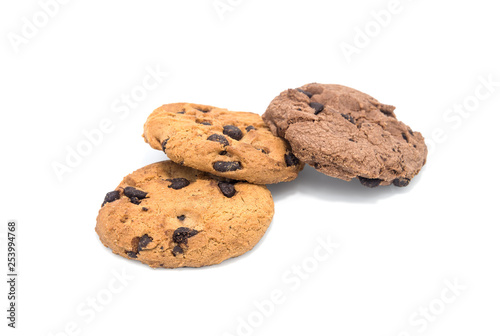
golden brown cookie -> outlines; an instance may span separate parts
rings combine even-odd
[[[242,180],[257,184],[269,184],[294,180],[299,172],[304,165],[293,155],[287,142],[279,137],[274,136],[258,114],[247,112],[235,112],[220,108],[203,105],[185,103],[166,104],[154,111],[148,118],[144,126],[144,138],[154,149],[163,150],[172,161],[219,176],[238,180]]]
[[[146,166],[125,177],[116,189],[107,194],[98,215],[96,230],[103,244],[117,254],[129,259],[138,260],[155,268],[197,267],[217,264],[229,258],[238,256],[252,249],[266,232],[274,214],[274,204],[269,190],[264,186],[226,180],[168,161],[163,161]]]
[[[418,173],[426,161],[427,148],[421,134],[413,131],[403,123],[396,119],[394,106],[382,104],[370,96],[354,89],[340,85],[311,83],[296,89],[290,89],[283,92],[272,101],[263,117],[274,134],[282,137],[289,141],[294,154],[301,160],[311,165],[324,174],[345,180],[358,178],[362,184],[368,187],[393,184],[400,187],[407,186],[412,178]]]

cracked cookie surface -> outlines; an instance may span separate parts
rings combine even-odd
[[[423,136],[396,119],[394,106],[382,104],[372,97],[354,89],[340,85],[311,83],[298,88],[284,91],[271,102],[263,117],[273,133],[288,140],[296,157],[327,175],[349,181],[357,177],[364,186],[371,187],[393,184],[400,187],[407,186],[412,178],[418,173],[426,161],[427,151]]]
[[[149,116],[144,126],[144,139],[152,148],[164,151],[174,162],[219,176],[259,184],[269,184],[290,181],[296,178],[304,164],[294,157],[287,142],[273,134],[258,114],[247,112],[235,112],[220,108],[204,105],[185,103],[175,103],[161,106]]]
[[[104,245],[117,254],[129,259],[138,260],[155,268],[197,267],[217,264],[229,258],[238,256],[252,249],[266,232],[274,214],[274,204],[269,190],[264,186],[228,180],[179,165],[171,161],[162,161],[144,167],[125,177],[116,189],[107,193],[97,218],[96,231]]]

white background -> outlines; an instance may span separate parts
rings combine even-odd
[[[1,182],[0,203],[2,271],[6,269],[6,220],[15,219],[19,222],[19,265],[18,330],[6,328],[7,284],[0,285],[2,335],[300,335],[500,335],[500,233],[498,215],[498,137],[500,98],[500,59],[498,7],[492,0],[460,1],[403,0],[382,28],[371,13],[393,9],[389,0],[359,1],[222,0],[232,8],[220,17],[211,0],[175,1],[74,0],[62,5],[45,25],[15,48],[10,40],[23,35],[23,27],[43,10],[37,1],[3,1],[0,6],[1,38],[0,86]],[[95,219],[105,193],[114,189],[125,175],[142,166],[164,159],[163,153],[151,149],[141,138],[143,124],[151,110],[165,103],[185,101],[261,113],[280,91],[312,82],[339,83],[359,89],[388,104],[397,105],[397,117],[425,136],[434,149],[420,175],[406,188],[385,187],[366,189],[357,182],[341,182],[306,168],[295,182],[271,186],[276,212],[272,225],[259,245],[249,254],[214,267],[159,271],[114,255],[100,243],[94,231]],[[65,164],[68,152],[87,140],[84,135],[109,118],[113,128],[59,179],[52,165]],[[146,94],[136,107],[118,112],[121,96],[139,88],[149,68],[168,72],[159,86]],[[336,241],[338,248],[323,261],[312,260],[319,239]],[[254,303],[269,300],[278,290],[284,296],[264,318]],[[289,272],[304,264],[309,272],[303,280]],[[341,50],[347,43],[359,49],[348,59]],[[88,299],[97,297],[100,311],[89,312]],[[446,281],[459,283],[458,295],[446,290]],[[128,274],[125,287],[116,282],[115,272]],[[362,41],[359,30],[371,29],[369,41]],[[487,91],[480,79],[498,82]],[[456,111],[465,103],[470,111],[461,115]],[[241,327],[249,318],[254,327]],[[109,283],[117,290],[109,296]]]

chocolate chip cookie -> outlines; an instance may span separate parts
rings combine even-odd
[[[242,180],[257,184],[269,184],[290,181],[296,178],[303,165],[292,153],[289,145],[284,139],[274,136],[258,114],[246,112],[235,112],[220,108],[203,105],[185,103],[166,104],[154,111],[148,118],[144,126],[144,139],[152,148],[164,151],[172,161],[216,175],[237,180]]]
[[[314,167],[319,171],[327,175],[345,180],[358,178],[363,185],[370,187],[392,184],[399,187],[407,186],[412,178],[418,173],[426,161],[427,149],[422,135],[396,119],[394,106],[382,104],[370,96],[354,89],[340,85],[311,83],[298,88],[286,90],[272,101],[263,117],[273,133],[288,140],[296,157]]]
[[[274,213],[274,204],[269,190],[264,186],[224,179],[167,161],[163,161],[146,166],[125,177],[116,189],[106,194],[97,218],[96,230],[103,244],[117,254],[129,259],[138,260],[155,268],[197,267],[217,264],[229,258],[238,256],[252,249],[266,232]]]

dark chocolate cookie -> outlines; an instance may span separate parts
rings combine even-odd
[[[319,171],[327,175],[345,180],[358,178],[363,185],[370,187],[393,184],[399,187],[407,186],[412,178],[418,173],[426,161],[427,149],[422,135],[396,119],[394,106],[382,104],[370,96],[359,91],[340,85],[311,83],[298,88],[286,90],[272,101],[263,117],[273,133],[288,140],[296,157],[314,167]]]

